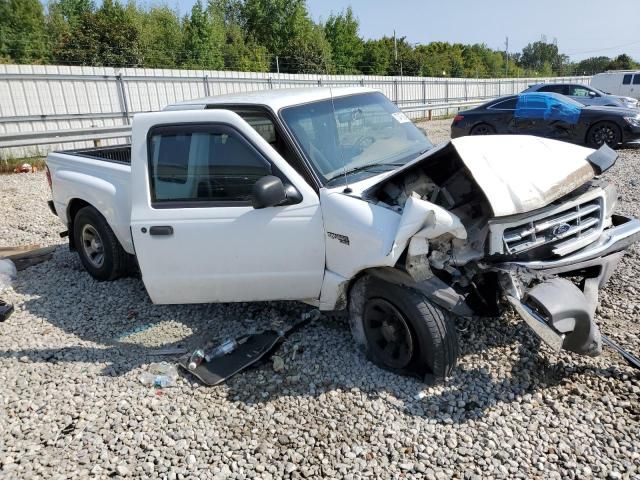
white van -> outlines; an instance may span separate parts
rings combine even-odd
[[[631,97],[636,99],[640,99],[640,70],[634,71],[611,71],[597,74],[592,77],[591,86],[611,94]]]

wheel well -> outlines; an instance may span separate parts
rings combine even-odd
[[[600,120],[589,127],[589,128],[586,135],[585,142],[588,143],[589,141],[589,137],[593,129],[602,124],[608,124],[614,127],[617,131],[620,137],[620,140],[622,140],[622,129],[619,125],[614,122],[607,120]]]
[[[71,250],[76,250],[75,239],[73,234],[74,224],[75,218],[79,210],[87,206],[91,206],[89,203],[81,199],[75,199],[71,200],[68,205],[67,210],[68,226],[69,236],[68,234],[69,241],[69,245]]]
[[[496,130],[494,126],[489,123],[485,121],[479,121],[473,125],[470,129],[469,132],[474,131],[472,130],[479,126],[484,125],[488,126],[490,128],[495,131]]]

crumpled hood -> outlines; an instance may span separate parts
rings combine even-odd
[[[559,141],[530,136],[510,135],[493,135],[489,136],[471,136],[454,139],[451,142],[475,181],[482,190],[491,206],[495,216],[504,216],[528,212],[545,206],[557,199],[571,192],[595,176],[595,171],[587,158],[595,150]]]

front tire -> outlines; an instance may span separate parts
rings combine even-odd
[[[80,260],[84,267],[91,276],[100,281],[107,281],[114,280],[124,275],[129,270],[129,255],[125,252],[106,220],[94,207],[86,206],[78,211],[75,217],[73,227],[74,240]]]
[[[620,129],[615,123],[604,121],[597,123],[590,128],[587,134],[587,145],[593,148],[599,148],[605,143],[612,148],[616,148],[621,143],[622,137]]]
[[[364,352],[369,360],[381,367],[397,373],[442,379],[450,376],[457,362],[458,351],[457,332],[450,314],[431,302],[420,293],[414,290],[370,276],[364,276],[358,280],[351,290],[349,300],[349,319],[354,339]]]

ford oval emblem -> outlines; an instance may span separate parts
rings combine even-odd
[[[558,225],[553,228],[552,233],[554,237],[558,237],[566,233],[571,229],[571,225],[567,223],[563,223]]]

